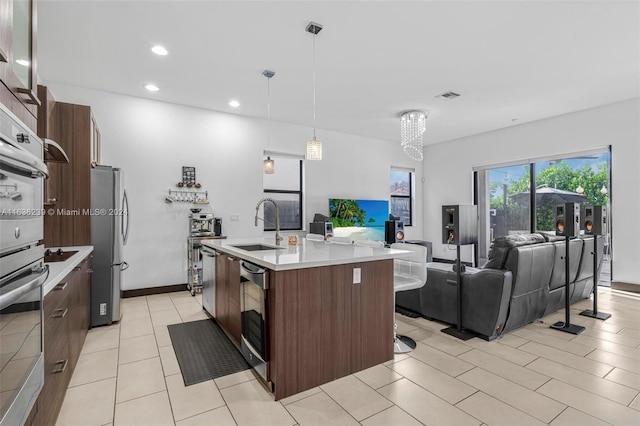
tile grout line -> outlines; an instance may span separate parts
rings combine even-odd
[[[205,413],[211,411],[215,410],[224,406],[230,414],[235,424],[238,425],[238,424],[233,413],[230,409],[224,396],[221,390],[216,383],[214,379],[211,380],[218,391],[224,403],[224,405],[215,408],[211,410],[208,410],[202,413],[196,414],[193,416],[187,417],[189,418],[197,416]],[[169,397],[170,404],[171,406],[171,399],[168,390],[168,386],[166,383],[166,375],[165,377],[165,384],[167,387],[167,393]],[[171,298],[172,303],[177,312],[176,305]],[[178,313],[183,323],[184,321],[182,317],[178,311]],[[174,416],[174,424],[176,424],[175,415]],[[175,352],[172,345],[170,345],[172,349]],[[172,416],[173,414],[173,407],[172,409]],[[185,418],[180,421],[186,420]],[[178,373],[182,375],[182,372]],[[235,385],[243,384],[239,383]],[[164,372],[164,365],[163,370]],[[158,349],[159,351],[159,346]],[[247,382],[242,382],[245,383]],[[233,386],[228,386],[231,387]]]
[[[347,414],[349,416],[354,419],[359,425],[361,423],[344,407],[330,395],[320,386],[318,386],[325,395],[331,400],[339,407],[344,410]],[[297,421],[295,422],[299,423],[295,417],[291,413],[290,415]],[[288,413],[289,411],[285,405],[285,410],[286,408]],[[380,395],[381,396],[384,398],[384,396]],[[391,403],[394,405],[396,404]],[[347,377],[349,376],[344,376]]]
[[[503,404],[512,408],[520,413],[524,414],[524,415],[538,420],[544,422],[544,420],[536,416],[537,415],[530,414],[511,404],[497,397],[485,392],[480,389],[478,391],[498,401]],[[568,405],[542,394],[539,394],[537,391],[525,388],[532,391],[541,396],[543,396],[566,407],[561,411],[564,411],[568,406]],[[492,373],[479,367],[478,368],[492,374]],[[459,402],[453,405],[455,406],[463,401],[459,401]],[[549,379],[546,383],[553,379],[549,378]],[[469,397],[465,398],[466,399],[474,395],[470,395]],[[465,382],[469,386],[474,387],[470,385]],[[552,423],[550,421],[548,424]],[[523,387],[522,385],[519,386]],[[470,413],[467,414],[471,415]]]
[[[234,414],[230,408],[224,395],[221,388],[220,389],[214,379],[212,379],[216,387],[222,398],[225,404],[224,406],[226,407],[232,418],[235,424],[238,425],[238,423],[234,415]],[[247,382],[243,382],[227,387],[229,388],[233,386],[239,385]]]
[[[154,338],[156,342],[156,348],[158,352],[158,356],[161,366],[162,373],[168,400],[174,425],[177,423],[176,419],[171,398],[167,381],[167,376],[165,373],[165,367],[162,361],[160,352],[160,348],[158,345],[157,337],[155,333],[155,327],[152,319],[152,327],[154,334]],[[169,297],[171,303],[176,311],[175,306],[172,299]],[[168,323],[167,325],[158,325],[158,327],[165,326],[163,327],[168,327]],[[156,312],[162,312],[161,310]]]
[[[551,424],[566,411],[570,408],[573,408],[574,410],[576,409],[567,405],[565,408],[552,419],[547,423],[550,424]]]
[[[116,380],[114,392],[113,406],[112,417],[112,424],[115,425],[116,419],[117,396],[118,392],[118,385],[119,365],[119,361],[121,341],[120,339],[122,331],[122,321],[120,320],[118,335],[118,348],[116,363]],[[146,296],[145,298],[145,306],[146,304]],[[148,305],[147,308],[148,310]]]

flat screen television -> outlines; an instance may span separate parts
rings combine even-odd
[[[335,236],[349,238],[353,240],[365,240],[384,241],[384,226],[389,214],[389,204],[388,200],[373,200],[345,199],[329,198],[329,219],[333,225],[333,232]]]

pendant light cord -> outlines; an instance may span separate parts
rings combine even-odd
[[[267,114],[268,142],[268,146],[266,147],[270,148],[270,77],[267,77]]]
[[[313,34],[313,49],[312,74],[313,96],[313,139],[316,140],[316,85],[315,62],[315,48],[316,34]]]

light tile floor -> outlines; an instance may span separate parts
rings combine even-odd
[[[575,336],[548,329],[549,324],[564,318],[563,310],[492,342],[475,339],[463,342],[441,332],[442,323],[398,316],[399,329],[419,342],[417,349],[408,355],[400,355],[386,363],[276,402],[259,384],[249,370],[185,388],[167,330],[168,324],[204,319],[200,295],[193,297],[187,292],[123,299],[123,318],[119,324],[90,330],[68,390],[57,424],[78,426],[127,425],[358,425],[495,425],[587,425],[640,425],[640,295],[600,287],[598,308],[613,315],[605,322],[579,316],[579,311],[591,307],[591,300],[585,300],[572,306],[572,322],[588,327],[582,335]]]

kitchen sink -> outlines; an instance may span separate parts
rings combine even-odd
[[[270,246],[259,244],[248,244],[244,245],[231,245],[231,247],[247,251],[256,251],[271,250],[284,249],[281,247]]]
[[[44,258],[44,262],[46,263],[59,262],[65,261],[75,254],[79,252],[77,251],[69,251],[55,252],[51,252],[47,251],[45,254]]]

